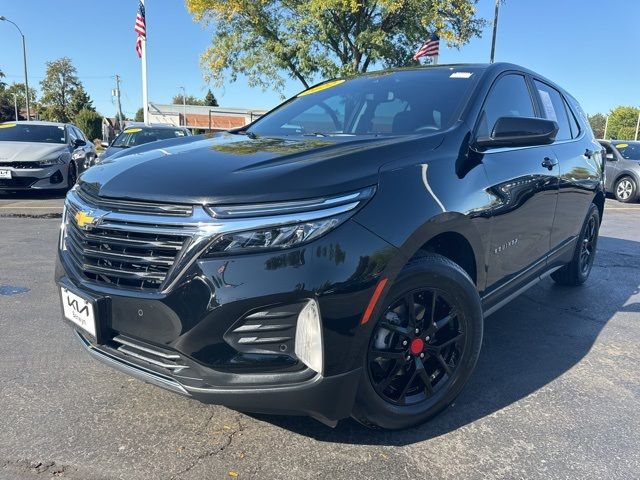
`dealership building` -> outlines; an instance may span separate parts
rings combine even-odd
[[[203,106],[189,105],[149,103],[149,123],[156,124],[168,124],[178,126],[185,126],[189,128],[207,131],[221,131],[241,127],[253,121],[258,118],[266,112],[266,110],[237,108]]]

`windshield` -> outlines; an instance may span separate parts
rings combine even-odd
[[[447,67],[447,68],[421,69],[381,73],[345,80],[333,80],[303,92],[259,120],[248,129],[249,133],[266,136],[313,135],[404,135],[443,130],[456,120],[458,109],[467,98],[470,90],[480,73],[478,68]]]
[[[65,126],[49,125],[25,124],[8,123],[0,124],[0,141],[28,142],[49,143],[62,144],[66,143]]]
[[[614,144],[614,145],[623,158],[630,160],[640,160],[640,142],[630,142],[626,143],[618,143]]]
[[[114,147],[125,148],[137,146],[155,141],[187,136],[184,129],[158,128],[130,128],[125,130],[119,135],[116,138],[111,146]]]

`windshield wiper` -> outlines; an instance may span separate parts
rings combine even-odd
[[[302,136],[314,136],[325,137],[329,136],[329,134],[321,132],[312,132],[308,133],[303,133]]]
[[[246,130],[238,130],[234,132],[231,133],[233,133],[243,135],[244,135],[250,138],[251,139],[256,139],[257,137],[258,136],[254,133],[250,131]]]

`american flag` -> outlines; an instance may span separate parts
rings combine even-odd
[[[417,60],[422,57],[427,56],[435,56],[439,54],[439,38],[436,34],[432,34],[429,40],[422,45],[413,56],[413,60]]]
[[[134,30],[137,34],[136,45],[136,51],[139,57],[142,57],[142,40],[146,38],[146,28],[145,9],[143,4],[140,0],[138,11],[136,17],[135,23]]]

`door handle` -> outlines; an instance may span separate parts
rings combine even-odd
[[[552,170],[554,166],[558,165],[558,160],[554,158],[546,157],[545,157],[541,165],[549,170]]]

